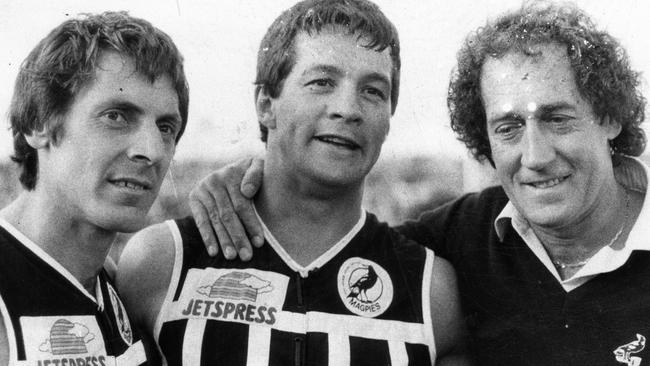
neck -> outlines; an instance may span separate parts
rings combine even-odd
[[[292,258],[302,265],[310,263],[332,247],[351,230],[360,218],[363,189],[363,182],[355,186],[334,187],[272,173],[265,171],[262,189],[255,202],[258,212],[273,235]]]
[[[70,272],[90,293],[94,295],[94,288],[97,274],[101,271],[111,245],[117,233],[104,230],[89,223],[71,217],[69,208],[37,190],[35,191],[23,191],[18,198],[0,212],[0,216],[15,227],[23,234]]]

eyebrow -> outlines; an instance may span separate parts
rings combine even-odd
[[[390,79],[383,74],[376,72],[372,72],[371,74],[365,75],[363,79],[369,81],[378,81],[382,83],[386,84],[387,88],[391,86],[391,82]]]
[[[331,65],[322,64],[318,64],[311,67],[310,67],[303,71],[302,76],[315,72],[320,73],[326,73],[333,74],[339,76],[344,74],[344,72],[340,69],[336,67]]]
[[[558,102],[556,103],[546,104],[539,107],[538,109],[541,115],[542,114],[548,114],[554,112],[558,110],[567,109],[572,111],[576,110],[575,106],[565,102]]]
[[[520,114],[515,112],[509,111],[499,115],[495,118],[487,120],[488,124],[494,124],[502,121],[515,120],[522,120],[525,118]]]
[[[137,105],[128,101],[127,101],[118,98],[114,99],[107,100],[102,106],[103,109],[108,108],[115,108],[119,109],[133,113],[140,114],[144,114],[144,109]],[[182,122],[182,118],[178,112],[173,112],[171,113],[166,113],[156,118],[157,121],[163,120],[170,121],[174,121],[180,123]]]
[[[341,76],[345,74],[345,72],[339,68],[335,66],[324,64],[317,64],[303,71],[302,76],[306,75],[313,72],[317,72],[331,74],[337,76]],[[384,83],[388,86],[392,85],[390,79],[383,74],[378,72],[372,72],[363,76],[363,81],[378,81]]]
[[[535,111],[535,115],[546,115],[555,112],[559,110],[567,109],[572,111],[576,110],[575,106],[565,102],[556,102],[542,105],[538,107],[537,111]],[[495,118],[488,120],[488,124],[492,124],[508,120],[522,120],[526,118],[519,113],[510,111],[503,114],[499,115]]]

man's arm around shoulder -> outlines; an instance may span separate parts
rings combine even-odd
[[[461,311],[455,271],[448,261],[436,256],[433,265],[430,295],[431,314],[437,353],[437,360],[436,365],[440,366],[459,365],[473,365],[472,359],[468,353],[466,342],[467,334],[463,316]]]
[[[133,236],[126,245],[118,263],[116,285],[130,317],[142,334],[148,357],[154,360],[159,357],[153,334],[156,321],[166,296],[174,267],[175,249],[174,239],[170,230],[166,223],[161,223],[144,229]]]

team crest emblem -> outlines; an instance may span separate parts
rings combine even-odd
[[[391,279],[387,272],[380,266],[376,263],[369,260],[357,257],[353,257],[344,262],[339,270],[337,278],[338,291],[341,299],[347,308],[352,312],[358,315],[366,317],[375,317],[380,315],[388,308],[392,301],[393,295],[393,288]]]
[[[629,366],[639,366],[643,358],[635,356],[632,356],[632,354],[639,353],[645,348],[646,338],[640,334],[636,334],[637,340],[631,342],[624,345],[620,346],[615,350],[613,352],[618,362],[626,364]]]
[[[112,307],[121,337],[125,341],[128,346],[132,345],[133,341],[133,333],[126,311],[117,294],[113,288],[109,285],[107,285]]]
[[[49,337],[39,347],[39,351],[56,355],[65,355],[84,354],[88,353],[88,349],[86,345],[94,339],[95,335],[84,325],[80,323],[74,323],[64,319],[58,319],[52,326],[49,332]]]

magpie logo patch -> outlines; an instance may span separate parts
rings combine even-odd
[[[109,295],[111,301],[113,312],[115,316],[119,330],[121,336],[125,343],[130,346],[133,342],[133,333],[126,311],[117,294],[110,284],[107,284]]]
[[[366,317],[375,317],[384,313],[391,303],[393,298],[393,286],[390,277],[386,271],[376,263],[372,261],[358,257],[354,257],[345,261],[339,270],[337,278],[337,284],[340,297],[344,304],[352,313]]]
[[[642,359],[641,357],[633,356],[633,354],[641,352],[645,348],[646,338],[640,334],[636,334],[637,339],[633,341],[618,347],[617,349],[613,351],[616,359],[619,363],[627,364],[629,366],[637,366],[641,364]]]

